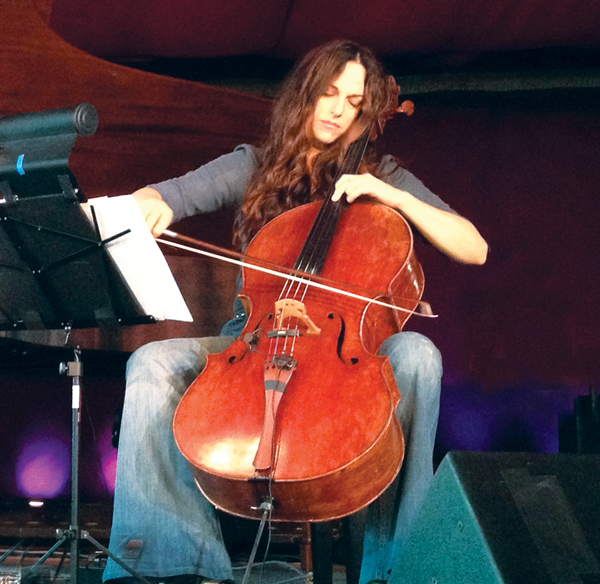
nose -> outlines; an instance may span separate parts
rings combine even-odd
[[[344,110],[344,100],[342,96],[335,96],[330,105],[330,110],[332,115],[336,117],[340,117]]]

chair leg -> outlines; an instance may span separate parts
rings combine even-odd
[[[300,564],[301,569],[305,572],[312,572],[312,547],[311,524],[307,522],[302,527],[302,537],[299,542]]]
[[[343,519],[341,525],[341,542],[343,550],[343,560],[346,571],[346,584],[358,584],[360,576],[367,514],[366,508]],[[314,584],[333,584],[333,529],[336,522],[311,523],[311,548],[313,579]]]
[[[345,557],[346,579],[347,584],[358,584],[360,576],[367,514],[366,508],[347,517],[342,520],[342,539],[345,543]]]
[[[311,523],[311,550],[312,560],[313,584],[333,584],[333,522],[324,522],[322,523]]]

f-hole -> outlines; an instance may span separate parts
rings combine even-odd
[[[333,319],[337,316],[340,321],[340,332],[338,336],[337,346],[336,350],[337,354],[339,360],[346,365],[355,365],[359,363],[359,358],[354,356],[349,359],[349,362],[345,360],[342,354],[343,345],[345,340],[346,325],[344,320],[339,314],[329,313],[326,318]]]

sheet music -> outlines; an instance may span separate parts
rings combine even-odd
[[[131,232],[106,244],[106,248],[146,314],[150,315],[159,320],[174,320],[191,322],[193,319],[163,254],[147,226],[132,195],[93,198],[81,205],[92,221],[90,206],[94,206],[102,241],[130,228]]]

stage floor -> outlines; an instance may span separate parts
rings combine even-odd
[[[57,542],[57,530],[68,530],[70,522],[70,502],[66,500],[49,500],[40,508],[31,507],[26,499],[0,501],[0,584],[69,584],[69,544],[63,544],[41,565],[32,570],[32,566]],[[247,584],[312,584],[313,580],[310,568],[310,537],[308,524],[276,524],[272,526],[271,542],[265,559],[265,533],[258,550]],[[255,521],[242,520],[223,514],[221,520],[224,536],[234,567],[235,584],[242,584],[247,565],[259,524]],[[80,528],[104,546],[108,544],[112,512],[112,502],[80,503]],[[80,541],[79,567],[79,584],[101,584],[106,555],[84,539]],[[334,564],[332,574],[332,584],[347,584],[343,566]]]

